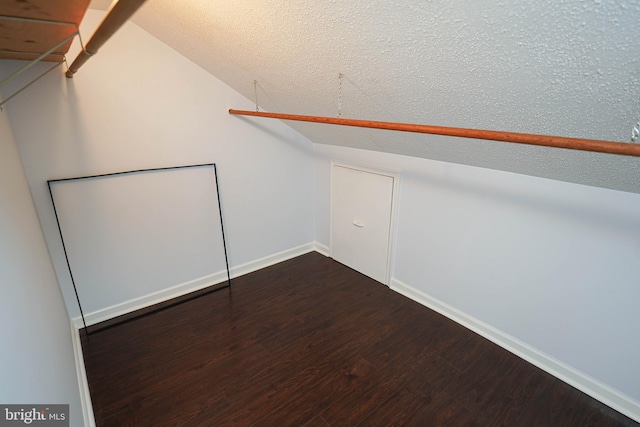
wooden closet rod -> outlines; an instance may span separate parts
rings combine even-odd
[[[135,13],[146,0],[119,0],[112,3],[105,17],[87,44],[73,62],[65,74],[67,78],[71,78],[88,59],[97,53],[98,49]]]
[[[554,136],[497,131],[413,124],[337,118],[274,113],[229,109],[229,114],[261,117],[339,125],[422,133],[489,140],[580,150],[640,157],[640,144]]]

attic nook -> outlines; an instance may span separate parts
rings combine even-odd
[[[174,422],[181,425],[282,424],[304,418],[306,403],[331,426],[369,411],[330,412],[351,397],[358,404],[363,378],[384,401],[417,404],[415,413],[382,406],[362,426],[402,414],[429,414],[435,403],[460,422],[478,409],[477,425],[581,425],[558,416],[609,426],[614,415],[640,421],[640,372],[637,365],[640,286],[640,158],[628,135],[640,112],[640,4],[635,0],[565,2],[409,0],[399,3],[341,0],[148,1],[101,48],[94,34],[109,13],[110,0],[91,0],[76,38],[77,24],[41,24],[65,30],[26,60],[0,60],[0,80],[71,36],[73,41],[67,52],[35,65],[0,88],[5,102],[34,74],[57,67],[9,101],[0,118],[0,315],[6,352],[0,352],[0,390],[0,404],[58,400],[71,405],[72,425],[95,417],[97,425],[162,424],[163,415],[203,417]],[[344,238],[378,230],[382,245]],[[79,65],[96,54],[72,80],[63,76],[78,54]],[[400,391],[382,386],[374,378],[397,378]],[[404,378],[434,385],[435,389],[405,387]],[[306,376],[318,363],[331,368],[327,375]],[[459,337],[434,326],[449,324],[465,335]],[[36,1],[0,1],[2,5],[35,6]],[[349,374],[347,387],[336,390],[334,380]],[[30,387],[18,388],[28,380],[40,384],[38,397]],[[341,367],[324,363],[340,352]],[[349,319],[365,319],[363,333]],[[515,359],[518,369],[500,363]],[[325,345],[337,340],[349,347]]]

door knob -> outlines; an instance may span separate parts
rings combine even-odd
[[[352,223],[353,225],[357,227],[362,228],[364,227],[364,223],[360,222],[362,221],[354,220]]]

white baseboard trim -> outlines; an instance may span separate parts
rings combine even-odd
[[[636,421],[640,422],[640,402],[561,362],[533,347],[471,316],[396,279],[392,279],[390,288],[399,293],[437,312],[469,329],[561,380]]]
[[[85,314],[85,323],[89,326],[156,304],[200,290],[227,280],[226,271],[222,271],[186,282],[137,298]],[[318,243],[313,242],[293,248],[230,268],[230,274],[232,278],[238,277],[315,250]],[[78,316],[72,319],[74,326],[78,329],[83,328],[82,318]]]
[[[330,255],[330,248],[318,242],[314,242],[313,247],[315,251],[325,256],[329,257]]]
[[[108,307],[84,314],[87,327],[125,314],[177,297],[223,282],[227,277],[225,271],[196,279],[137,298]],[[75,317],[73,320],[74,324],[78,329],[83,328],[82,317]]]
[[[232,278],[238,277],[270,266],[284,261],[314,251],[316,243],[312,242],[298,247],[293,248],[243,264],[236,267],[232,267],[230,273]]]
[[[70,324],[73,349],[79,389],[81,403],[84,423],[84,426],[89,427],[94,427],[96,426],[86,374],[82,348],[79,334],[80,332],[72,320]]]

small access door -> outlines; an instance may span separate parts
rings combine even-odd
[[[398,179],[397,174],[342,164],[332,163],[331,199],[331,257],[338,261],[384,284],[389,284],[394,213]]]

